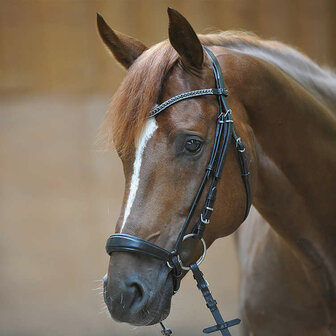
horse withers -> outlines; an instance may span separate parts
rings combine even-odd
[[[251,195],[254,207],[251,214],[239,231],[237,240],[241,269],[241,316],[249,335],[336,335],[336,304],[334,293],[336,278],[335,178],[336,154],[336,75],[322,68],[294,49],[279,42],[262,40],[253,35],[237,32],[225,32],[217,34],[197,35],[184,17],[176,11],[169,9],[169,40],[148,48],[139,41],[111,29],[99,15],[98,28],[105,45],[128,71],[113,99],[103,127],[108,143],[113,142],[123,163],[126,182],[124,199],[116,230],[120,237],[137,237],[132,246],[141,245],[139,250],[146,251],[153,245],[165,251],[173,251],[188,218],[185,234],[192,233],[207,199],[207,193],[202,192],[191,216],[190,209],[196,198],[216,142],[219,101],[217,95],[203,95],[180,101],[167,107],[165,111],[153,117],[148,116],[155,106],[183,93],[216,87],[212,61],[204,46],[208,47],[219,62],[229,93],[227,100],[235,129],[243,141],[250,173]],[[137,325],[157,324],[168,316],[175,285],[171,261],[167,263],[155,257],[133,252],[126,253],[122,252],[111,252],[108,274],[104,279],[104,298],[113,319]],[[245,218],[247,197],[235,141],[228,144],[225,164],[222,171],[210,224],[206,225],[203,237],[208,248],[214,240],[235,232]],[[202,245],[193,239],[187,239],[180,249],[179,262],[188,265],[198,259],[203,253]],[[205,182],[205,189],[209,188],[210,179]]]

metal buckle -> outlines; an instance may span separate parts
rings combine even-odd
[[[206,255],[207,248],[206,245],[205,240],[202,238],[200,239],[203,245],[203,253],[202,255],[196,263],[198,267],[202,262],[203,262]],[[178,260],[182,269],[186,271],[188,271],[190,270],[190,266],[184,266],[179,256],[178,255]],[[196,234],[192,234],[192,233],[184,236],[182,241],[183,241],[189,238],[197,236]]]
[[[206,225],[210,223],[210,219],[205,219],[204,220],[203,215],[201,212],[201,222]]]
[[[224,119],[225,117],[223,112],[221,109],[221,111],[217,118],[219,124],[220,122],[221,124],[225,122]]]
[[[236,140],[236,147],[238,151],[242,153],[245,152],[245,147],[243,143],[242,142],[240,137],[239,136]]]
[[[224,117],[225,119],[229,113],[230,115],[232,111],[231,109],[230,109],[228,109],[225,114]]]
[[[171,269],[175,268],[174,267],[170,265],[169,261],[165,262],[167,263],[167,266]]]
[[[239,146],[240,147],[242,144],[241,139],[239,136],[236,140],[236,146],[237,150]]]

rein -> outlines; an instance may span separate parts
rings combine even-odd
[[[217,307],[217,303],[212,296],[208,286],[208,282],[204,279],[203,274],[198,267],[205,258],[206,250],[206,245],[203,236],[205,230],[210,221],[216,199],[217,185],[222,175],[223,168],[230,143],[232,138],[235,142],[243,181],[246,193],[246,207],[244,221],[248,215],[251,204],[251,200],[248,165],[245,150],[245,146],[234,130],[233,121],[227,100],[228,91],[224,84],[223,75],[219,63],[215,56],[205,45],[204,48],[212,60],[212,66],[216,84],[216,88],[204,89],[182,93],[171,98],[161,104],[154,107],[149,113],[149,117],[154,117],[172,105],[180,101],[206,95],[216,95],[219,105],[214,142],[209,161],[202,181],[199,187],[186,219],[177,239],[172,252],[162,248],[157,245],[138,237],[126,234],[113,234],[107,239],[106,246],[106,252],[110,255],[114,252],[130,252],[145,255],[164,261],[170,269],[172,273],[174,288],[174,294],[179,290],[182,274],[182,270],[191,270],[199,288],[202,293],[208,307],[216,321],[216,325],[204,329],[203,332],[208,334],[219,330],[223,336],[231,336],[228,328],[240,323],[240,319],[236,319],[226,322],[224,321]],[[200,240],[203,245],[203,254],[199,260],[189,266],[183,265],[179,255],[182,242],[190,238]],[[199,219],[189,234],[185,234],[208,181],[210,183],[205,202],[201,211]],[[164,327],[161,322],[162,329],[162,334],[167,336],[172,334],[171,330]]]

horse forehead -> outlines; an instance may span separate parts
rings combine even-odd
[[[209,120],[212,111],[217,112],[217,99],[213,96],[194,98],[181,101],[165,110],[157,117],[160,124],[167,129],[173,130],[175,128],[187,128],[196,130]],[[215,87],[213,75],[207,68],[200,73],[195,74],[187,71],[180,66],[174,67],[163,88],[161,94],[161,103],[179,94],[190,91]]]
[[[164,101],[165,100],[175,95],[188,91],[196,90],[202,88],[215,87],[215,82],[212,71],[208,66],[204,66],[202,70],[198,71],[193,71],[185,68],[178,62],[171,70],[166,80],[162,89],[161,95]]]
[[[179,102],[161,113],[156,117],[159,127],[156,137],[159,136],[168,136],[175,132],[182,131],[193,131],[204,135],[206,134],[210,124],[212,124],[216,117],[218,108],[217,104],[216,97],[212,97],[215,99],[190,99]]]

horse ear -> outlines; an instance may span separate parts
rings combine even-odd
[[[204,57],[203,53],[203,49],[201,44],[195,32],[187,20],[177,11],[168,7],[169,23],[169,38],[170,42],[181,58],[183,63],[187,66],[199,69],[202,67]]]
[[[147,48],[147,47],[140,42],[133,38],[119,32],[112,30],[99,13],[97,13],[97,24],[99,33],[104,43],[107,47],[113,54],[119,63],[121,63],[124,67],[128,69],[133,63]]]

